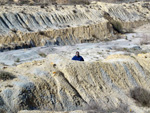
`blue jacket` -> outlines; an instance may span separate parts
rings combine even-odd
[[[84,61],[83,57],[81,56],[75,56],[71,59],[73,60],[80,61]]]

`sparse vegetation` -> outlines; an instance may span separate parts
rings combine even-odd
[[[26,4],[31,5],[40,5],[51,4],[55,5],[56,4],[88,4],[86,5],[90,4],[90,1],[88,0],[43,0],[45,1],[39,0],[0,0],[0,4],[2,5],[7,4],[15,4],[13,3],[20,5]]]
[[[12,29],[10,30],[14,33],[17,33],[17,29]]]
[[[29,4],[31,2],[28,0],[20,0],[19,3],[19,4],[23,5],[21,4]]]
[[[75,10],[73,10],[73,13],[77,13],[77,11]]]
[[[90,3],[90,1],[88,0],[72,0],[67,2],[70,4],[84,4],[89,5]]]
[[[123,51],[128,51],[128,48],[123,48]]]
[[[0,71],[0,80],[5,80],[3,81],[8,80],[10,80],[15,78],[16,77],[12,74],[8,72],[2,71]]]
[[[44,53],[40,53],[38,54],[42,57],[46,57],[47,55]]]
[[[18,58],[14,61],[16,62],[20,62],[20,59]]]
[[[102,54],[102,52],[97,52],[98,54]]]
[[[144,51],[141,51],[137,54],[145,54],[149,52],[142,50]]]
[[[110,52],[110,50],[106,50],[106,52]]]
[[[51,4],[55,5],[56,4],[86,4],[86,5],[90,4],[91,1],[95,1],[108,2],[113,3],[122,2],[120,3],[125,2],[132,2],[130,3],[134,2],[141,1],[142,0],[139,0],[135,0],[137,1],[133,0],[0,0],[0,5],[9,4],[15,4],[13,3],[21,5],[25,4],[32,5],[38,5]],[[143,0],[142,1],[147,1],[149,0]]]
[[[70,25],[65,25],[68,27],[70,27]]]
[[[136,57],[132,55],[130,57],[134,59],[136,59]]]
[[[145,50],[143,50],[138,46],[131,48],[124,48],[126,47],[120,48],[114,47],[111,49],[118,51],[128,52],[125,54],[133,53],[137,55],[138,54],[144,54],[148,52]]]
[[[41,8],[45,8],[45,6],[43,5],[41,5]]]
[[[41,35],[45,35],[46,34],[42,31],[39,31],[40,36]]]
[[[94,33],[92,36],[93,38],[97,38],[97,37]]]

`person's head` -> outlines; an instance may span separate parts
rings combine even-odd
[[[77,50],[76,52],[76,56],[80,56],[80,54]]]

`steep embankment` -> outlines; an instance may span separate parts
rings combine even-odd
[[[3,71],[8,71],[14,74],[16,78],[9,80],[7,80],[9,77],[4,80],[0,82],[0,108],[2,112],[9,111],[15,113],[20,110],[43,110],[64,111],[81,110],[83,109],[88,110],[92,110],[92,109],[104,112],[114,112],[112,111],[121,112],[129,112],[144,113],[149,110],[145,107],[150,107],[149,94],[147,90],[149,90],[149,78],[150,70],[149,66],[150,62],[150,54],[145,54],[131,57],[122,55],[116,55],[110,56],[105,60],[101,62],[76,62],[72,61],[60,56],[51,54],[45,60],[41,61],[35,61],[27,63],[12,67],[3,66]]]
[[[123,26],[123,31],[129,31],[133,28],[144,24],[149,22],[150,12],[149,3],[144,3],[120,4],[115,4],[103,3],[99,2],[97,3],[93,3],[89,5],[59,6],[55,5],[42,7],[38,6],[4,6],[0,7],[1,12],[0,13],[0,37],[1,51],[4,49],[15,49],[47,45],[68,45],[77,43],[88,42],[96,42],[104,40],[111,40],[115,38],[112,25],[110,24],[115,21],[119,21]]]

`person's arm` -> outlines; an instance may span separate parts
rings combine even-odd
[[[81,61],[84,61],[83,57],[81,57]]]
[[[75,56],[71,59],[74,60],[75,60]]]

